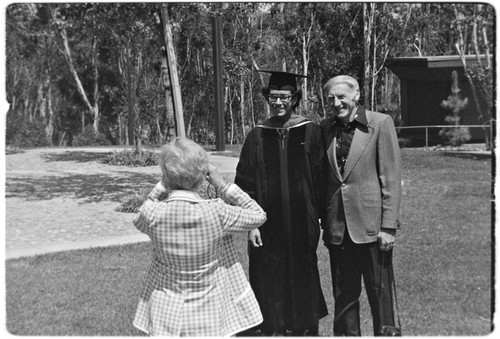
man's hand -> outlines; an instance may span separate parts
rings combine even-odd
[[[394,229],[381,229],[381,230],[378,234],[378,240],[379,246],[381,251],[387,251],[391,250],[394,246],[395,242],[395,236],[396,230]]]
[[[254,229],[250,231],[248,235],[248,239],[252,247],[259,247],[263,245],[260,232],[258,229]]]

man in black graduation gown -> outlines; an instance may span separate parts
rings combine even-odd
[[[262,206],[267,214],[267,222],[258,229],[249,232],[249,278],[263,314],[264,320],[258,329],[263,335],[270,336],[276,335],[317,336],[319,319],[327,315],[327,310],[319,279],[316,252],[320,235],[319,217],[324,185],[324,150],[319,126],[304,117],[294,114],[294,109],[298,106],[302,93],[297,89],[296,78],[301,76],[284,72],[271,72],[268,88],[263,89],[262,93],[270,106],[272,116],[250,132],[246,139],[242,149],[237,169],[235,182]]]

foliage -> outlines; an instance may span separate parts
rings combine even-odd
[[[39,118],[34,118],[33,121],[25,120],[15,116],[10,111],[7,115],[6,124],[6,144],[15,147],[45,147],[51,144],[47,138],[45,127],[45,124]]]
[[[486,121],[491,117],[490,109],[493,104],[493,84],[494,70],[491,58],[495,39],[493,31],[495,12],[492,6],[485,4],[478,3],[471,6],[467,6],[463,4],[455,4],[453,8],[455,12],[455,17],[451,24],[451,26],[458,36],[455,48],[461,56],[474,54],[476,57],[476,63],[469,63],[465,68],[466,75],[487,103],[488,107],[482,111],[483,114],[479,118]],[[485,60],[481,61],[481,55],[484,55]]]
[[[322,86],[330,77],[340,74],[349,74],[359,79],[364,89],[364,58],[363,3],[331,2],[305,3],[191,3],[175,2],[166,4],[150,3],[15,3],[6,7],[6,92],[12,115],[21,120],[33,121],[36,117],[44,124],[49,142],[71,145],[73,137],[90,123],[113,144],[160,144],[165,142],[168,128],[173,122],[167,115],[166,92],[162,79],[162,49],[164,42],[158,14],[159,5],[168,7],[182,97],[182,105],[187,136],[202,144],[215,144],[215,118],[212,37],[212,21],[215,16],[221,17],[222,28],[224,79],[224,118],[227,143],[242,143],[248,130],[268,116],[269,109],[260,92],[268,78],[256,69],[281,69],[309,75],[302,83],[305,96],[296,112],[317,121],[328,113],[324,103]],[[384,67],[384,58],[456,54],[455,45],[462,31],[464,53],[471,54],[474,50],[472,29],[475,25],[478,38],[477,46],[492,51],[494,10],[491,5],[440,3],[378,3],[373,6],[375,16],[370,36],[373,40],[370,51],[371,83],[361,95],[369,98],[372,108],[381,107],[395,115],[399,105],[399,86],[394,75]],[[467,70],[469,77],[488,100],[491,108],[494,104],[491,96],[493,66],[484,64]],[[487,120],[489,109],[484,109],[483,118]]]
[[[479,114],[478,119],[483,125],[483,130],[486,142],[487,149],[495,148],[495,144],[492,139],[492,131],[494,123],[493,117],[494,97],[494,76],[495,72],[493,58],[495,48],[494,44],[495,38],[494,33],[495,11],[493,7],[487,4],[478,3],[471,6],[467,6],[460,4],[454,4],[455,19],[452,23],[452,27],[458,36],[455,46],[458,53],[460,55],[465,74],[471,89],[473,101]],[[465,62],[466,55],[474,55],[476,59],[472,62]],[[481,102],[480,97],[484,100],[485,105]]]
[[[452,116],[445,117],[445,121],[449,124],[453,126],[457,126],[458,127],[446,127],[439,131],[439,135],[443,140],[446,145],[459,146],[470,140],[471,136],[468,128],[466,127],[458,126],[461,118]]]
[[[135,149],[131,151],[127,150],[123,151],[115,151],[104,159],[103,160],[104,163],[111,165],[119,166],[138,167],[153,166],[158,165],[158,153],[154,151],[146,150],[142,151],[142,156],[139,156],[139,153]]]
[[[453,127],[446,127],[439,131],[439,135],[444,140],[445,144],[453,146],[459,146],[471,139],[468,127],[460,127],[460,113],[468,104],[468,98],[461,98],[460,91],[461,91],[458,85],[458,76],[456,71],[452,71],[452,82],[451,93],[447,99],[441,102],[441,107],[442,107],[451,111],[450,115],[446,116],[445,121]]]
[[[146,197],[142,195],[135,195],[128,198],[118,206],[115,210],[119,212],[130,213],[137,213],[143,204],[146,199]]]
[[[24,153],[24,150],[22,148],[11,146],[6,146],[5,150],[5,154],[8,155],[22,153]]]
[[[137,213],[147,197],[152,188],[147,189],[143,189],[139,190],[138,194],[126,198],[123,202],[119,204],[115,210],[119,212],[130,213]],[[202,185],[199,191],[200,196],[204,199],[211,199],[217,197],[216,189],[206,181],[203,181]],[[229,181],[227,177],[225,177],[226,181]]]
[[[103,133],[97,133],[91,125],[87,125],[84,129],[84,131],[74,137],[73,142],[73,146],[105,146],[110,144],[106,137]]]

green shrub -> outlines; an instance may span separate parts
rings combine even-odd
[[[398,137],[398,143],[400,148],[404,148],[408,146],[410,142],[408,138],[404,137]]]
[[[446,127],[439,131],[439,135],[442,139],[446,146],[447,145],[456,146],[460,146],[465,143],[471,139],[470,133],[468,127],[462,127],[458,125],[459,119],[461,118],[452,116],[448,116],[444,119],[451,125],[457,126],[455,127]]]
[[[115,210],[119,212],[130,213],[137,213],[142,205],[146,199],[146,196],[136,195],[129,198],[128,198],[118,206]]]
[[[15,154],[20,153],[24,153],[24,150],[18,147],[8,146],[6,146],[5,153],[7,155]]]
[[[142,153],[142,157],[141,158],[136,150],[132,151],[128,150],[116,152],[115,151],[102,161],[111,165],[119,166],[138,167],[153,166],[158,165],[158,154],[153,151],[144,150]]]
[[[73,146],[106,146],[111,144],[110,142],[103,133],[98,133],[94,131],[93,126],[87,125],[82,132],[75,136],[73,140]]]
[[[138,194],[127,198],[118,206],[114,209],[119,212],[130,213],[137,213],[151,191],[152,187],[144,189],[141,189]],[[216,191],[213,185],[209,185],[207,181],[203,181],[202,185],[199,191],[200,196],[204,199],[212,199],[217,197]]]
[[[17,117],[12,114],[8,114],[6,121],[6,144],[15,147],[23,147],[27,148],[36,147],[45,147],[51,144],[47,138],[45,127],[45,125],[42,120],[38,118],[34,118],[33,121],[25,121],[21,118]]]
[[[445,145],[459,146],[471,139],[468,127],[460,127],[460,113],[468,104],[468,98],[461,98],[457,72],[453,71],[451,75],[452,79],[451,95],[449,95],[447,99],[441,102],[440,106],[452,112],[445,119],[446,122],[453,127],[446,127],[439,131],[439,135],[442,139]]]

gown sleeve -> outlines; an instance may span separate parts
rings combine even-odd
[[[257,170],[256,161],[257,153],[257,148],[254,141],[255,139],[255,129],[250,132],[243,145],[242,149],[240,153],[240,158],[236,169],[235,184],[236,184],[253,199],[257,200],[257,179],[256,174]]]

